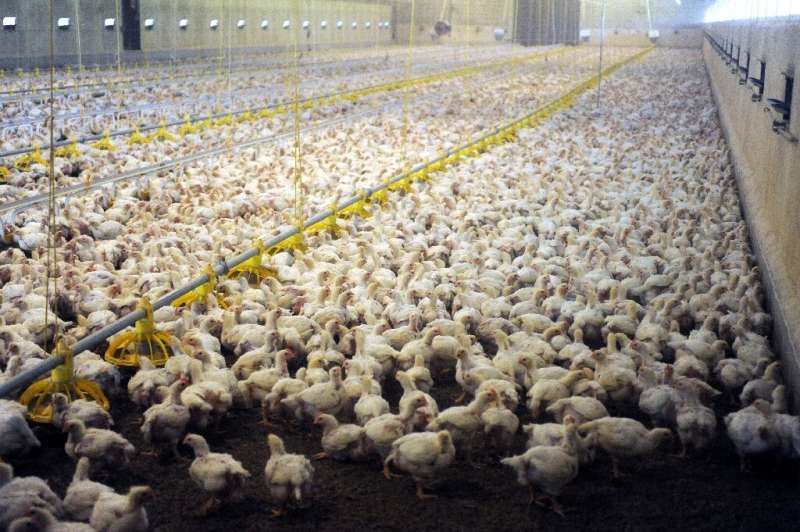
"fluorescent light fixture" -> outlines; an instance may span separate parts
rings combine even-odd
[[[183,18],[185,19],[179,19],[179,24],[178,24],[180,29],[186,29],[188,26],[188,19]]]
[[[591,33],[592,33],[590,29],[581,29],[579,32],[579,37],[582,39],[587,39],[591,38]]]
[[[322,29],[326,29],[328,24],[326,20],[322,20],[324,21],[321,21],[320,25]]]
[[[648,37],[651,39],[655,39],[659,38],[660,34],[660,31],[658,30],[649,30],[648,33]]]
[[[151,31],[154,27],[155,21],[153,18],[147,18],[149,19],[145,19],[144,24],[145,28]]]
[[[353,21],[352,24],[352,29],[356,29],[358,28],[358,24],[357,21]]]
[[[70,19],[67,17],[62,17],[57,19],[57,26],[60,28],[68,28],[70,25]]]
[[[305,31],[306,30],[310,28],[310,21],[306,20],[304,22],[303,20],[302,27]]]
[[[113,28],[115,25],[115,19],[113,18],[105,18],[104,23],[104,27],[108,29]]]
[[[237,26],[240,30],[241,29],[245,28],[246,24],[246,20],[242,19],[240,19],[239,21],[238,19]]]
[[[209,27],[212,29],[217,29],[219,26],[219,20],[217,19],[211,19],[209,23]]]
[[[368,21],[366,22],[365,23],[365,29],[370,29],[371,27],[371,23],[372,22]]]
[[[285,20],[282,25],[283,29],[289,29],[290,27],[290,22],[289,20]]]
[[[261,27],[264,31],[265,30],[269,28],[269,20],[264,19],[261,23]]]
[[[339,20],[336,25],[338,29],[342,29],[344,25],[343,21]]]
[[[6,28],[12,29],[16,27],[16,17],[14,16],[9,16],[7,17],[3,17],[2,22],[3,27]]]

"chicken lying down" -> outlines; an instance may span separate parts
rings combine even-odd
[[[270,450],[270,456],[264,469],[265,480],[273,500],[280,506],[272,511],[274,517],[285,515],[287,506],[292,498],[295,505],[302,506],[310,492],[313,480],[314,469],[310,462],[304,455],[287,453],[282,439],[276,435],[270,434],[267,439]]]
[[[529,449],[521,455],[501,460],[503,464],[513,468],[516,472],[519,484],[530,487],[530,503],[543,505],[545,500],[550,499],[553,510],[563,516],[563,512],[556,498],[571,481],[577,476],[579,468],[578,451],[578,438],[576,420],[569,415],[564,419],[563,432],[563,440],[560,446],[537,446]],[[536,488],[545,493],[545,497],[537,497],[535,492]]]
[[[4,400],[0,399],[0,456],[7,456],[27,453],[32,448],[40,446],[40,442],[32,432],[25,418],[26,408],[15,401]]]
[[[68,488],[63,501],[64,509],[68,516],[79,521],[89,521],[94,507],[101,494],[106,493],[113,493],[112,488],[101,483],[89,480],[90,460],[86,457],[81,457],[78,462],[72,481]]]
[[[246,481],[251,475],[242,465],[229,454],[211,452],[206,440],[202,436],[195,434],[188,434],[184,439],[183,443],[190,446],[193,450],[195,457],[189,469],[189,474],[193,481],[205,491],[211,494],[211,498],[202,510],[204,516],[219,509],[222,502],[228,500],[235,501],[240,499],[242,495],[241,491]]]
[[[5,463],[0,463],[0,530],[5,529],[16,519],[26,516],[31,508],[40,508],[55,516],[61,516],[63,512],[61,499],[53,492],[45,481],[37,477],[14,477],[12,465]]]
[[[362,460],[368,457],[365,428],[354,424],[340,424],[335,417],[327,414],[316,414],[314,424],[322,426],[323,432],[321,443],[324,451],[314,456],[315,459],[332,458],[336,460]]]
[[[424,492],[424,485],[431,482],[436,473],[450,465],[454,461],[456,452],[451,434],[446,430],[436,432],[413,433],[403,436],[393,443],[389,454],[384,462],[384,474],[388,479],[392,478],[391,468],[392,466],[411,475],[416,484],[416,492],[419,499],[429,498],[433,496]]]
[[[57,393],[52,396],[53,410],[53,419],[52,424],[58,428],[63,428],[67,422],[76,419],[82,421],[87,428],[110,429],[114,424],[113,419],[109,413],[96,402],[82,399],[77,399],[70,402],[66,395]]]
[[[97,529],[87,523],[58,521],[52,514],[45,509],[38,507],[32,507],[29,511],[27,516],[15,519],[10,525],[7,530],[9,532],[51,531],[78,532],[97,532]]]

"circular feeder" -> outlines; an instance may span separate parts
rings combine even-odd
[[[139,359],[143,356],[149,359],[153,365],[159,367],[164,365],[173,352],[171,345],[175,338],[170,333],[157,330],[154,323],[152,306],[148,298],[143,298],[137,308],[145,313],[145,317],[137,321],[134,326],[134,330],[121,333],[110,343],[105,355],[105,359],[116,366],[127,367],[140,367]]]
[[[25,390],[18,400],[22,405],[26,406],[28,418],[37,423],[51,423],[53,415],[52,398],[53,394],[58,393],[64,394],[70,402],[77,399],[94,401],[107,411],[111,408],[109,402],[98,385],[93,381],[75,378],[72,351],[59,341],[54,352],[54,356],[64,356],[64,363],[53,369],[49,377],[35,382]]]

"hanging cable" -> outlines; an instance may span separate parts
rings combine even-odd
[[[410,127],[409,106],[410,108],[411,87],[405,87],[403,94],[403,121],[402,142],[404,149],[404,156],[405,170],[411,167],[409,144],[408,140]],[[407,55],[405,69],[405,80],[411,80],[411,71],[413,56],[413,46],[415,26],[416,0],[411,0],[411,8],[409,26],[409,36],[407,50]]]
[[[293,185],[294,193],[294,218],[293,223],[302,223],[303,218],[303,209],[301,183],[302,175],[301,133],[300,76],[300,42],[299,44],[301,25],[300,0],[294,0],[293,4],[294,10],[294,17],[296,24],[294,31],[293,49],[294,61],[293,91],[292,98],[293,102],[294,126],[294,141],[293,145],[294,159]]]
[[[50,317],[51,296],[55,296],[57,290],[56,221],[56,204],[55,157],[55,151],[52,147],[54,143],[55,95],[55,61],[54,57],[55,51],[54,14],[54,0],[50,0],[49,5],[50,26],[49,31],[49,47],[50,61],[49,84],[49,114],[48,119],[50,143],[48,171],[48,213],[46,267],[45,322],[45,350],[48,350],[47,339],[47,334],[49,330],[51,315]],[[53,341],[57,337],[58,329],[58,318],[56,317],[53,335]],[[51,295],[51,279],[54,288]]]

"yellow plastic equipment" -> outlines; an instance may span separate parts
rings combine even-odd
[[[121,333],[111,342],[105,353],[105,360],[117,366],[139,367],[139,361],[142,356],[146,357],[156,366],[163,366],[173,353],[171,345],[175,339],[169,332],[157,330],[154,323],[152,303],[145,297],[140,302],[137,308],[145,312],[145,317],[136,322],[133,330]]]
[[[10,172],[7,167],[3,166],[0,166],[0,184],[5,184],[10,176]]]
[[[367,208],[369,201],[369,197],[363,189],[359,193],[360,199],[353,204],[343,209],[339,212],[339,216],[345,219],[349,219],[355,216],[365,219],[371,217],[372,213]]]
[[[154,134],[149,137],[149,140],[173,141],[177,138],[166,129],[166,121],[162,120],[158,129]]]
[[[298,233],[291,236],[282,242],[273,247],[268,250],[269,254],[273,255],[283,251],[289,251],[296,250],[302,252],[306,252],[307,248],[303,232],[305,229],[304,225],[302,221],[298,221],[294,224],[298,228]]]
[[[207,265],[203,272],[209,277],[207,282],[172,302],[172,306],[178,308],[182,306],[189,306],[196,302],[201,302],[205,303],[210,296],[215,297],[218,305],[223,308],[227,308],[228,306],[220,295],[215,293],[215,290],[218,282],[218,278],[216,273],[210,265]]]
[[[338,223],[337,219],[341,212],[337,207],[337,203],[332,203],[331,208],[332,214],[310,227],[308,230],[310,234],[317,234],[326,230],[333,238],[338,238],[344,230]]]
[[[233,117],[230,113],[212,123],[214,127],[219,127],[231,125],[233,122]]]
[[[77,140],[73,139],[71,143],[66,146],[63,146],[55,150],[55,156],[65,158],[81,157],[81,153],[77,146]]]
[[[237,122],[242,123],[250,122],[254,120],[255,118],[253,114],[250,110],[248,110],[243,113],[237,118]]]
[[[104,135],[102,139],[96,142],[91,146],[96,149],[106,151],[116,151],[116,146],[111,142],[109,129],[104,130]]]
[[[72,351],[59,340],[54,351],[54,355],[64,357],[64,363],[52,370],[50,377],[35,382],[25,390],[18,401],[28,409],[27,415],[32,421],[40,423],[51,423],[53,414],[52,403],[52,394],[59,393],[66,395],[69,401],[77,399],[82,399],[94,401],[107,411],[110,407],[109,402],[98,385],[94,382],[89,380],[76,378],[74,372]]]
[[[42,156],[39,143],[34,143],[34,147],[33,151],[18,158],[15,162],[14,166],[18,169],[24,171],[29,170],[32,165],[35,164],[45,165],[45,162]]]
[[[276,271],[263,265],[263,254],[267,251],[260,239],[255,243],[254,247],[258,249],[258,254],[245,261],[241,264],[231,269],[228,273],[228,277],[232,279],[237,279],[241,277],[245,277],[251,286],[258,286],[266,277],[274,276]]]
[[[131,135],[127,142],[129,146],[149,144],[150,140],[149,138],[142,135],[140,131],[138,124],[134,129],[134,131]]]
[[[191,122],[190,118],[187,114],[185,117],[184,123],[179,127],[178,132],[181,136],[183,136],[194,133],[198,131],[198,127]]]

